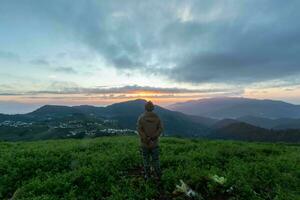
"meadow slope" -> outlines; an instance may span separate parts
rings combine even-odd
[[[145,183],[142,177],[141,162],[137,137],[130,136],[102,137],[94,139],[84,139],[52,140],[32,142],[0,142],[0,199],[26,199],[30,200],[63,199],[130,199],[134,200],[143,199],[187,199],[184,195],[172,193],[181,179],[198,194],[198,199],[262,199],[291,200],[300,199],[300,146],[290,144],[254,143],[193,139],[161,138],[161,165],[163,172],[162,183],[158,187],[153,179]],[[212,181],[213,174],[226,179],[222,185]]]

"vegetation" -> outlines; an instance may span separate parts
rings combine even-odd
[[[129,135],[135,134],[135,130],[132,130],[124,128],[120,128],[115,120],[106,120],[97,118],[78,116],[71,116],[38,121],[34,120],[30,122],[14,121],[8,121],[0,122],[0,140],[9,141],[27,141],[40,140],[55,139],[78,138],[92,138],[101,136],[124,135]]]
[[[227,139],[234,140],[253,141],[257,141],[264,142],[262,141],[275,142],[283,142],[299,143],[300,141],[300,130],[295,129],[277,130],[270,130],[262,128],[257,127],[243,122],[236,122],[238,123],[234,123],[228,124],[228,125],[221,128],[215,130],[215,133],[212,132],[208,137],[215,139]]]
[[[205,140],[195,139],[161,138],[161,164],[163,172],[161,184],[158,186],[154,180],[146,181],[142,178],[141,158],[138,149],[138,138],[133,136],[116,136],[80,140],[72,139],[29,142],[0,142],[0,199],[52,199],[135,199],[186,199],[191,198],[177,192],[188,188],[197,194],[196,199],[262,199],[291,200],[300,199],[300,149],[299,145],[286,144],[256,143]]]

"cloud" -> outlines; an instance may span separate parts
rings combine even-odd
[[[37,58],[39,59],[34,59],[30,61],[31,64],[39,66],[44,66],[42,65],[46,66],[50,65],[49,61],[46,61],[48,60],[41,58]]]
[[[142,86],[136,85],[131,85],[116,87],[109,87],[105,86],[86,88],[88,87],[81,87],[71,82],[58,82],[56,81],[45,87],[34,90],[19,90],[16,88],[0,92],[0,100],[3,99],[7,100],[12,99],[17,99],[21,102],[29,102],[37,104],[50,104],[73,105],[83,105],[81,104],[98,105],[100,104],[105,105],[117,102],[135,99],[150,99],[161,105],[165,105],[176,102],[202,98],[222,96],[240,96],[244,94],[244,89],[237,87],[212,88],[194,89],[159,87]]]
[[[0,61],[1,59],[10,61],[19,62],[20,60],[20,56],[18,54],[11,52],[5,51],[1,51],[0,49]]]
[[[155,87],[145,86],[131,85],[119,87],[105,87],[85,88],[76,86],[76,84],[65,82],[55,82],[49,85],[47,90],[24,91],[20,92],[16,92],[11,91],[11,92],[0,93],[0,95],[4,96],[13,95],[39,95],[46,94],[65,95],[69,94],[92,95],[122,94],[137,95],[157,95],[155,96],[162,95],[176,95],[187,94],[191,95],[200,94],[218,93],[225,94],[223,93],[240,94],[244,91],[240,88],[219,88],[197,89],[173,88]]]
[[[57,72],[69,74],[77,74],[77,72],[74,68],[70,67],[57,67],[53,69],[56,73]]]
[[[279,88],[296,88],[300,87],[300,77],[298,76],[290,76],[286,78],[275,79],[270,81],[268,81],[261,83],[256,83],[252,84],[249,88],[254,89],[262,89]]]
[[[74,40],[79,42],[98,54],[107,62],[108,66],[112,66],[121,71],[126,70],[137,70],[144,74],[153,74],[164,77],[177,82],[196,83],[225,83],[246,85],[251,83],[267,81],[293,75],[300,75],[300,58],[298,54],[300,50],[300,13],[298,9],[300,1],[276,1],[270,0],[262,1],[258,0],[248,1],[216,1],[210,0],[196,1],[148,1],[128,0],[124,5],[117,1],[79,0],[75,1],[67,0],[38,1],[30,0],[22,2],[12,0],[5,3],[17,8],[25,15],[34,15],[44,23],[58,24]],[[67,73],[73,73],[73,69],[60,69]]]
[[[0,89],[1,91],[9,89],[13,89],[14,87],[12,85],[8,84],[0,84]]]

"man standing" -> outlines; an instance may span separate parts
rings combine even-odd
[[[150,170],[151,164],[154,169],[156,177],[159,180],[161,176],[160,164],[159,157],[159,145],[158,147],[159,137],[163,130],[162,123],[158,115],[151,111],[155,110],[154,109],[154,107],[153,102],[149,101],[145,103],[145,112],[142,114],[140,116],[137,123],[137,130],[140,137],[141,145],[141,150],[143,158],[144,169],[145,173],[145,179],[148,179],[150,176]]]

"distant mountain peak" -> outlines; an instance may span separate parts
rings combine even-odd
[[[128,104],[132,103],[135,104],[133,103],[140,104],[144,104],[148,101],[144,99],[133,99],[135,100],[131,100],[118,103],[116,104]]]
[[[239,123],[241,122],[233,119],[222,119],[224,120],[217,121],[213,126],[214,129],[219,129],[230,125],[232,124]]]
[[[81,113],[80,111],[73,107],[60,105],[45,105],[30,113],[27,114],[32,115],[45,115],[62,114],[60,115],[67,114],[72,114]]]
[[[132,100],[129,101],[142,102],[147,102],[147,100],[139,98],[138,99]]]
[[[168,106],[169,109],[176,111],[182,112],[186,114],[196,115],[222,119],[225,118],[239,118],[245,116],[253,116],[267,118],[300,118],[300,106],[285,102],[281,101],[264,99],[265,100],[254,99],[239,97],[218,97],[216,98],[210,98],[178,103]]]
[[[133,99],[135,100],[131,100],[115,103],[107,106],[107,107],[116,105],[120,105],[133,104],[145,104],[147,101],[144,99]]]

